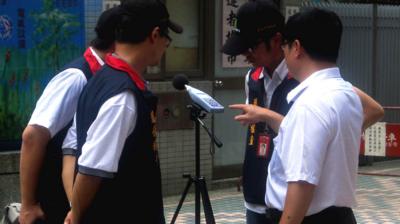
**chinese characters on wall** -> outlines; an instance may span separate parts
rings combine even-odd
[[[286,22],[288,18],[297,13],[300,11],[300,7],[296,6],[286,6],[285,10],[285,14]]]
[[[232,32],[236,27],[236,20],[237,16],[236,14],[239,7],[247,1],[245,0],[223,0],[223,4],[222,9],[223,11],[222,16],[223,14],[222,21],[222,44],[229,38]],[[245,62],[245,57],[241,56],[242,55],[236,56],[230,56],[223,54],[222,55],[222,67],[227,68],[232,68],[249,67],[249,63]]]
[[[386,152],[386,123],[384,122],[379,122],[369,128],[365,131],[365,155],[368,156],[385,156]]]

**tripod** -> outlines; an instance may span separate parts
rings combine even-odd
[[[205,118],[206,114],[199,106],[193,103],[187,107],[191,109],[191,118],[195,123],[195,177],[193,177],[189,174],[184,174],[183,177],[188,179],[187,184],[183,192],[179,203],[170,224],[174,224],[181,208],[189,190],[193,182],[195,185],[195,223],[200,224],[200,194],[202,197],[202,199],[206,222],[208,224],[215,224],[215,221],[210,200],[206,186],[205,178],[200,175],[200,125],[205,129],[212,140],[218,147],[222,147],[222,143],[210,132],[201,119]]]

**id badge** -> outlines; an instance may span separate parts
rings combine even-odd
[[[270,140],[271,140],[269,135],[265,133],[261,133],[263,134],[260,134],[258,140],[257,157],[267,158],[269,152],[270,146]]]

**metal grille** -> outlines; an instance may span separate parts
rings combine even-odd
[[[346,3],[304,3],[302,9],[310,7],[326,8],[337,13],[342,20],[344,26],[341,46],[338,64],[344,78],[365,91],[379,101],[382,105],[389,106],[400,106],[400,89],[398,86],[400,82],[400,78],[399,74],[400,68],[400,43],[399,39],[400,35],[400,6],[363,4]],[[390,110],[385,113],[385,122],[400,122],[400,114]]]
[[[100,15],[103,9],[103,0],[85,0],[85,6],[84,4],[85,10],[85,36],[86,44],[87,46],[94,37],[95,37],[95,33],[94,30],[97,20],[97,19]]]

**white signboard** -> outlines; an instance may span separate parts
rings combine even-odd
[[[232,31],[236,26],[236,14],[239,7],[246,2],[248,1],[246,0],[223,0],[222,3],[222,11],[223,9],[222,16],[222,45],[223,45],[232,32]],[[245,62],[245,57],[241,56],[242,55],[236,56],[229,56],[225,54],[222,54],[222,67],[227,68],[232,68],[249,67],[249,63]]]
[[[364,135],[365,141],[365,155],[368,156],[385,156],[386,152],[386,123],[384,122],[378,122],[366,130]]]
[[[120,5],[120,0],[104,0],[103,3],[103,11],[105,11],[106,10],[114,7]]]
[[[286,21],[287,21],[289,17],[299,12],[300,11],[300,7],[296,6],[286,6],[285,11],[285,15]]]

